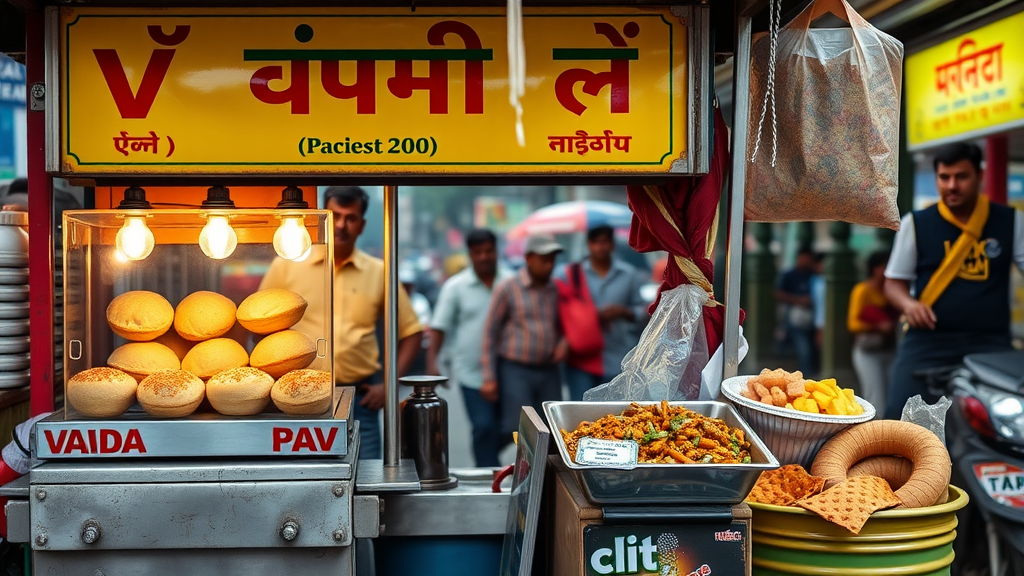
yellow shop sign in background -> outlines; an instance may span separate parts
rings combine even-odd
[[[326,174],[509,173],[665,173],[687,153],[687,29],[669,10],[588,9],[528,11],[525,15],[524,147],[516,141],[516,113],[509,101],[509,63],[504,10],[475,8],[436,10],[337,9],[333,10],[84,9],[61,8],[61,173],[80,175],[206,173],[237,174],[282,173]]]
[[[1024,11],[908,57],[906,64],[908,143],[911,151],[957,139],[982,136],[1024,125]]]

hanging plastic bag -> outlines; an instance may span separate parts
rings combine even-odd
[[[709,302],[707,293],[701,287],[685,284],[662,293],[660,303],[642,334],[638,345],[625,356],[622,363],[622,372],[610,382],[586,391],[584,401],[668,401],[697,400],[701,391],[701,373],[709,359],[703,317],[704,306]]]
[[[898,40],[874,28],[843,0],[816,0],[780,31],[760,38],[752,47],[751,109],[748,133],[745,219],[766,222],[836,220],[898,230],[900,216],[896,205],[903,46]],[[848,28],[810,28],[814,20],[829,12],[850,24]]]

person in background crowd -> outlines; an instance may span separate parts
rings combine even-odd
[[[873,253],[867,261],[867,279],[854,286],[850,296],[848,315],[848,328],[854,338],[852,360],[860,385],[860,395],[875,407],[877,414],[884,414],[889,377],[895,355],[895,323],[899,315],[889,303],[884,291],[885,278],[884,274],[888,261],[888,253]]]
[[[620,373],[623,357],[638,343],[639,331],[648,319],[647,306],[641,295],[641,289],[645,282],[645,277],[629,264],[613,257],[615,246],[614,229],[607,225],[591,228],[586,235],[589,255],[581,264],[585,285],[596,308],[600,323],[604,344],[602,355],[602,374],[593,374],[571,365],[571,361],[566,366],[566,378],[571,400],[578,401],[583,399],[583,394],[591,388],[609,381]],[[558,278],[562,281],[567,281],[567,267],[559,271]]]
[[[452,364],[448,374],[451,383],[461,388],[472,431],[472,445],[475,464],[479,467],[498,467],[499,438],[498,434],[499,414],[497,403],[484,398],[480,390],[483,382],[480,346],[483,336],[494,285],[513,274],[498,265],[497,238],[490,230],[478,229],[470,232],[465,238],[471,266],[453,275],[442,286],[431,323],[431,332],[427,358],[427,371],[432,374],[441,374],[438,358],[443,348]]]
[[[486,400],[499,403],[500,416],[499,431],[499,450],[512,441],[512,433],[517,431],[521,407],[531,406],[542,414],[542,402],[561,400],[561,384],[558,366],[568,355],[568,345],[561,333],[558,317],[558,291],[551,279],[556,256],[563,249],[551,234],[539,234],[528,237],[525,246],[525,266],[515,275],[499,283],[493,292],[482,340],[482,368],[483,384],[479,393]]]
[[[426,327],[430,324],[432,309],[430,302],[426,296],[416,290],[416,269],[410,264],[404,263],[399,265],[399,281],[409,297],[411,306],[421,326]],[[422,353],[418,354],[407,370],[412,373],[423,373],[426,369],[426,354],[429,347],[430,333],[424,330],[421,346]]]
[[[795,347],[799,364],[799,370],[808,376],[816,372],[816,350],[814,316],[811,292],[811,281],[815,273],[815,253],[811,250],[806,248],[799,251],[795,267],[782,275],[776,294],[777,301],[785,305],[784,322],[786,337]]]
[[[1010,207],[990,203],[980,192],[982,181],[982,152],[975,144],[959,143],[940,148],[933,159],[940,202],[928,208],[907,214],[902,220],[885,273],[885,293],[891,303],[902,312],[908,327],[894,362],[884,418],[899,419],[907,399],[918,394],[931,404],[937,400],[923,379],[913,376],[917,371],[958,363],[966,354],[1011,349],[1010,326],[1010,272],[1013,265],[1024,270],[1024,214]]]
[[[384,316],[384,262],[356,249],[356,242],[366,226],[365,214],[369,203],[368,195],[360,187],[329,187],[325,192],[325,207],[334,213],[334,373],[338,385],[353,387],[356,391],[355,417],[360,423],[360,459],[381,459],[381,435],[378,414],[384,403],[383,383],[374,383],[370,380],[380,368],[376,328],[378,320]],[[292,328],[305,334],[315,341],[326,332],[323,322],[325,299],[320,275],[312,271],[323,262],[326,252],[316,250],[302,263],[276,258],[260,284],[260,289],[281,288],[295,291],[309,302],[304,317]],[[397,371],[399,376],[405,374],[421,350],[422,329],[405,290],[399,286],[398,311],[398,338]]]

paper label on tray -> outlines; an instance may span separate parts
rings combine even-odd
[[[601,440],[583,436],[579,441],[576,453],[576,463],[583,465],[592,465],[633,469],[637,465],[638,457],[638,445],[635,441],[627,440]]]

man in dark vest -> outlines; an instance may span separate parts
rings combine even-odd
[[[927,391],[925,380],[912,376],[916,371],[955,364],[966,354],[1010,349],[1010,275],[1013,264],[1024,270],[1024,214],[1012,208],[992,203],[979,192],[982,180],[982,152],[975,144],[957,143],[940,148],[934,159],[940,202],[926,209],[912,212],[903,218],[886,271],[885,292],[891,303],[904,314],[908,328],[895,360],[884,418],[899,419],[907,399],[919,393],[931,404],[938,399]]]

